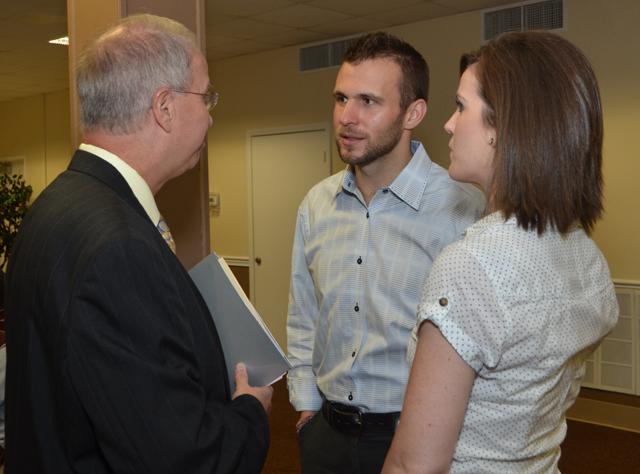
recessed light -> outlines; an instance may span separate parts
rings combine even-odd
[[[54,44],[64,45],[68,45],[69,44],[69,40],[68,36],[67,36],[59,38],[50,40],[49,43]]]

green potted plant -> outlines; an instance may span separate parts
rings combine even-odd
[[[26,184],[22,175],[11,175],[4,173],[0,175],[0,317],[3,317],[4,307],[4,281],[7,264],[10,256],[12,246],[23,218],[28,208],[29,200],[32,194],[32,187]]]

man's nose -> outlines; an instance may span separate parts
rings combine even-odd
[[[350,125],[358,123],[358,114],[359,112],[356,104],[352,100],[347,100],[341,107],[339,113],[339,120],[342,125]]]

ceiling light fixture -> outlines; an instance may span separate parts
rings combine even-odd
[[[64,45],[68,45],[69,44],[69,40],[68,36],[67,36],[59,38],[50,40],[49,43],[54,44]]]

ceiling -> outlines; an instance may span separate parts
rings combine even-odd
[[[289,46],[342,37],[402,24],[513,3],[513,0],[248,0],[206,0],[207,57],[210,61]],[[68,88],[67,50],[65,46],[48,44],[48,40],[66,35],[66,0],[16,0],[5,2],[0,13],[0,101]]]

